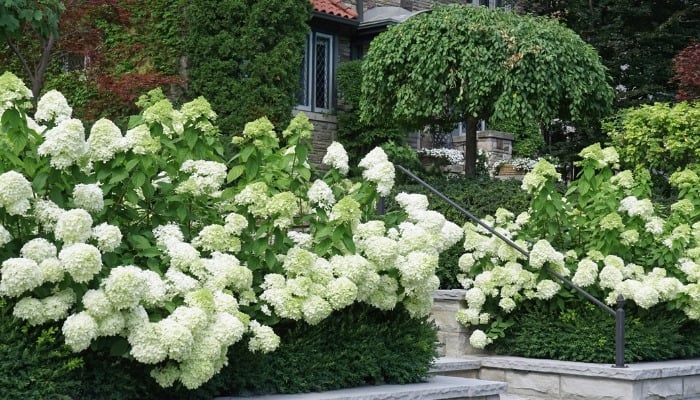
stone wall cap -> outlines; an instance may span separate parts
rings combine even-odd
[[[437,290],[433,295],[433,300],[464,300],[466,293],[466,289],[447,289],[445,290]]]
[[[492,130],[484,130],[482,131],[478,131],[477,134],[477,138],[480,139],[489,138],[493,138],[511,140],[511,142],[514,138],[514,135],[512,133]]]
[[[430,370],[431,373],[461,371],[478,370],[481,366],[481,361],[477,359],[471,358],[443,357],[436,359]]]
[[[686,376],[700,374],[700,359],[678,360],[633,363],[624,368],[616,368],[609,364],[590,363],[527,358],[507,356],[473,356],[481,362],[482,367],[502,369],[507,369],[560,374],[564,375],[585,376],[634,381],[640,380]]]

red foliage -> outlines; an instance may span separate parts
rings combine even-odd
[[[104,43],[109,37],[105,29],[107,25],[116,26],[126,32],[131,32],[136,30],[131,19],[130,7],[136,6],[140,0],[64,0],[65,11],[61,18],[59,29],[60,33],[58,51],[70,69],[78,68],[83,70],[97,94],[86,111],[86,118],[97,118],[101,116],[114,116],[125,111],[135,111],[134,102],[140,95],[156,87],[183,83],[180,77],[161,73],[149,63],[147,56],[138,56],[143,54],[143,45],[139,43],[135,37],[133,42]],[[138,60],[134,69],[125,71],[123,66],[119,67],[115,60]]]
[[[694,40],[691,44],[676,55],[673,60],[673,67],[675,74],[673,80],[678,82],[679,86],[678,91],[675,98],[680,101],[691,101],[700,99],[700,42]]]

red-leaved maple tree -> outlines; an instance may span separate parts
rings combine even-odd
[[[676,55],[673,60],[674,77],[673,80],[679,83],[676,99],[680,101],[691,101],[700,99],[700,41],[693,41],[691,44]]]

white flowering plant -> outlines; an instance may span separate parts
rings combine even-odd
[[[420,156],[424,156],[443,161],[444,165],[456,165],[460,164],[464,162],[464,155],[462,151],[457,149],[445,148],[423,148],[417,151]]]
[[[354,302],[363,302],[385,311],[403,306],[413,317],[424,317],[431,311],[432,293],[439,285],[435,272],[439,254],[462,238],[462,229],[428,208],[427,197],[403,193],[397,198],[404,210],[381,218],[374,213],[377,199],[391,192],[395,169],[381,149],[372,150],[359,164],[364,179],[358,182],[347,179],[348,155],[339,143],[332,144],[322,162],[329,168],[323,177],[316,177],[307,157],[312,126],[304,114],[297,115],[280,135],[265,117],[249,123],[232,141],[236,155],[226,161],[214,114],[204,97],[175,108],[157,89],[138,99],[143,112],[131,118],[126,133],[106,118],[96,122],[87,133],[58,91],[39,100],[38,111],[31,116],[31,92],[15,75],[0,74],[0,141],[6,150],[0,157],[0,294],[13,305],[13,315],[32,325],[60,323],[66,344],[76,352],[87,349],[125,356],[152,367],[151,376],[164,388],[177,384],[193,390],[211,378],[228,362],[227,348],[245,339],[251,352],[273,352],[281,341],[272,328],[283,319],[315,324]]]
[[[604,148],[596,144],[581,150],[580,173],[563,196],[555,187],[560,176],[549,162],[541,159],[523,179],[522,188],[532,195],[530,210],[517,216],[503,208],[481,220],[529,253],[529,259],[477,224],[467,224],[465,231],[464,253],[459,261],[468,308],[459,312],[456,319],[475,330],[470,343],[475,347],[482,348],[505,334],[510,315],[519,305],[528,300],[556,303],[571,299],[571,290],[542,268],[546,267],[569,279],[609,305],[614,305],[618,295],[644,309],[663,304],[672,309],[681,309],[689,319],[700,320],[700,178],[697,172],[689,169],[671,174],[670,183],[678,188],[679,198],[667,211],[650,200],[650,174],[645,170],[619,171],[617,151],[611,147]]]

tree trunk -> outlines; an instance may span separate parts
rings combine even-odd
[[[478,119],[472,116],[467,116],[465,123],[466,124],[465,131],[465,176],[472,177],[476,176],[477,148],[477,133]]]

